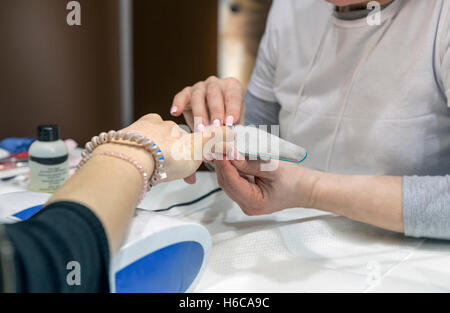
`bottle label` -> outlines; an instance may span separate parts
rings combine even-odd
[[[42,158],[34,157],[30,156],[30,184],[29,188],[31,191],[40,192],[52,193],[56,191],[67,180],[69,167],[68,164],[68,155],[63,156],[55,158]]]
[[[60,157],[50,158],[43,158],[31,156],[30,155],[29,160],[43,165],[57,165],[63,163],[68,160],[68,154]]]

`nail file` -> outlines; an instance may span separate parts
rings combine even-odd
[[[307,151],[303,148],[269,133],[257,127],[250,126],[235,125],[231,127],[235,134],[235,145],[238,151],[243,155],[250,158],[272,159],[297,163],[303,162],[307,157]]]

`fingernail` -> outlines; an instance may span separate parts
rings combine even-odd
[[[220,127],[221,125],[221,124],[220,120],[217,119],[213,121],[213,125],[216,127]]]
[[[199,124],[197,127],[197,130],[200,132],[204,132],[205,130],[205,126],[203,124]]]
[[[206,162],[210,162],[214,160],[214,158],[211,152],[209,152],[205,154],[204,157],[204,158]]]
[[[226,126],[232,126],[234,123],[234,117],[232,116],[228,116],[226,119]]]
[[[173,106],[170,111],[171,114],[173,114],[177,113],[178,109],[178,107],[174,106]]]

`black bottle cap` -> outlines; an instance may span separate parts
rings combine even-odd
[[[39,126],[38,127],[38,139],[39,141],[48,142],[55,141],[59,140],[59,127],[56,125],[41,125]]]

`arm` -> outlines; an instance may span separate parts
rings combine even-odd
[[[338,175],[311,170],[292,163],[280,162],[274,171],[260,171],[261,161],[248,161],[240,160],[214,160],[219,183],[226,192],[243,210],[247,215],[257,215],[268,214],[288,208],[302,207],[307,208],[314,208],[334,213],[362,222],[415,237],[427,237],[445,239],[450,239],[450,211],[448,207],[450,200],[450,177],[404,177],[370,176]],[[255,177],[254,181],[247,180],[244,175],[250,175]]]
[[[401,232],[413,237],[424,237],[442,239],[450,239],[450,211],[448,207],[450,200],[450,176],[442,177],[405,177],[361,176],[323,174],[314,192],[312,207],[335,213],[359,221],[397,232]]]
[[[402,177],[341,175],[325,173],[319,173],[319,179],[316,185],[313,187],[310,207],[330,212],[347,217],[351,219],[370,224],[386,229],[398,232],[403,232],[404,228],[403,224],[402,205]],[[301,198],[297,201],[301,203]]]
[[[94,152],[92,158],[51,197],[45,208],[41,212],[25,222],[5,226],[6,234],[13,246],[17,285],[15,290],[22,292],[89,292],[108,291],[108,278],[109,256],[119,248],[126,234],[143,182],[140,172],[131,164],[123,160],[103,155],[102,151],[111,151],[125,155],[141,164],[145,171],[151,175],[154,167],[153,157],[138,145],[110,143],[99,146]],[[147,115],[124,130],[139,133],[156,141],[164,154],[168,180],[180,179],[190,175],[200,166],[206,145],[211,138],[221,143],[230,133],[214,129],[204,134],[188,134],[182,130],[173,122],[163,122],[158,115]],[[70,261],[79,262],[81,271],[81,285],[69,286],[65,279],[68,273],[67,266]],[[201,158],[196,158],[197,153]]]
[[[70,201],[80,203],[91,209],[94,214],[99,218],[106,232],[112,254],[117,250],[125,236],[129,223],[133,215],[134,210],[134,206],[141,190],[142,180],[140,174],[134,166],[121,160],[101,155],[97,155],[102,151],[112,151],[126,155],[131,155],[136,161],[142,165],[147,173],[153,173],[154,163],[151,154],[140,148],[117,144],[103,145],[94,151],[94,157],[81,168],[79,172],[75,175],[50,198],[49,203],[61,201]]]
[[[279,125],[279,119],[280,105],[276,102],[267,101],[259,98],[255,96],[248,90],[244,98],[246,108],[245,125],[252,125],[256,126],[263,125]]]

